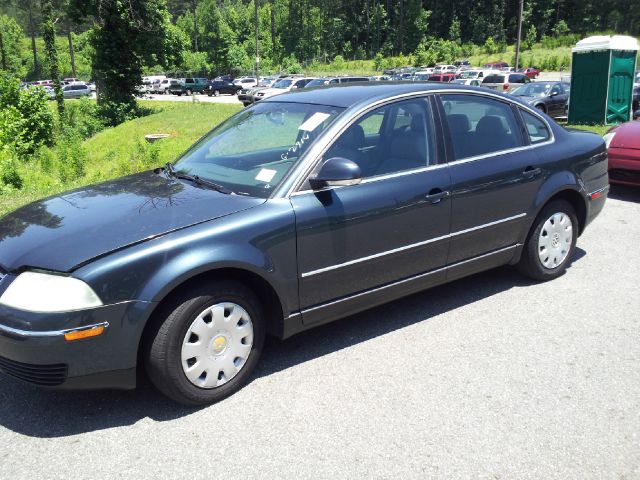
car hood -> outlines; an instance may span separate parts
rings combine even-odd
[[[163,174],[151,171],[72,191],[30,204],[0,218],[0,266],[10,272],[27,267],[64,272],[68,272],[92,259],[163,234],[237,212],[263,203],[264,199],[226,194],[196,186],[187,181],[169,179]]]
[[[610,148],[640,149],[640,121],[636,120],[637,121],[631,121],[620,125],[614,129],[615,135],[608,148]]]
[[[263,93],[265,97],[266,96],[270,96],[278,94],[285,93],[289,90],[288,89],[274,88],[265,88],[260,91],[260,93]]]
[[[515,96],[522,101],[525,102],[529,103],[541,100],[543,100],[547,97],[542,96],[526,95],[513,95]]]

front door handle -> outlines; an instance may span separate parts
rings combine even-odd
[[[425,196],[425,200],[426,200],[433,204],[436,204],[440,202],[445,198],[449,197],[450,196],[450,192],[448,191],[444,191],[440,189],[432,189],[429,193],[429,194]]]
[[[541,173],[541,169],[537,167],[528,166],[523,172],[523,176],[526,178],[533,178],[533,177],[538,175]]]

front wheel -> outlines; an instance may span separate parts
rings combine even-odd
[[[227,281],[201,286],[178,295],[160,314],[163,322],[147,337],[145,352],[146,369],[153,384],[169,398],[186,405],[204,405],[219,401],[236,392],[247,382],[259,359],[264,341],[265,323],[260,302],[251,290],[238,283]]]
[[[214,90],[214,93],[213,93],[215,97],[218,97],[220,95],[220,91],[218,90]]]
[[[556,278],[564,274],[571,262],[575,248],[579,226],[575,211],[571,204],[563,200],[557,200],[548,204],[538,215],[525,243],[524,250],[518,266],[519,271],[532,279],[544,281]]]

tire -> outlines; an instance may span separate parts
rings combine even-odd
[[[157,389],[176,402],[186,405],[204,405],[217,402],[233,394],[246,383],[258,362],[264,342],[265,332],[265,322],[260,302],[250,289],[241,284],[230,281],[221,281],[187,290],[179,294],[160,311],[157,317],[160,323],[146,336],[143,352],[147,374]],[[203,346],[202,337],[206,337]]]
[[[535,280],[544,281],[551,280],[564,274],[566,270],[571,263],[575,248],[579,226],[575,210],[571,204],[563,200],[555,200],[546,205],[536,218],[527,238],[521,258],[517,266],[518,270],[524,275]]]
[[[187,89],[186,91],[186,95],[192,95],[192,91],[191,89]]]
[[[220,95],[220,91],[218,90],[214,90],[213,94],[216,98],[217,97]]]
[[[212,96],[212,93],[207,93],[207,96],[210,97]]]

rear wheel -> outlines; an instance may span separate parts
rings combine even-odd
[[[563,200],[557,200],[550,203],[540,212],[528,237],[518,267],[519,271],[532,279],[545,281],[556,278],[564,274],[572,259],[576,244],[578,229],[578,223],[574,208],[567,202]]]
[[[263,315],[260,303],[253,293],[241,284],[224,281],[193,289],[180,294],[160,313],[164,319],[154,332],[148,336],[145,348],[145,357],[147,372],[154,385],[169,398],[186,405],[203,405],[219,401],[234,393],[246,383],[259,359],[264,341],[265,332]]]
[[[214,90],[213,94],[214,94],[215,97],[218,97],[220,95],[220,91],[218,90]]]

